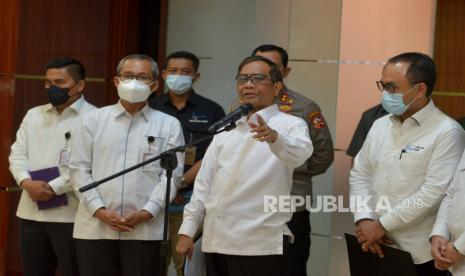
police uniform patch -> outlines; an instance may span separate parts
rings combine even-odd
[[[325,126],[325,122],[321,113],[319,112],[312,112],[308,117],[308,121],[312,124],[313,128],[320,129],[324,128]]]
[[[279,103],[279,109],[284,112],[288,112],[292,111],[293,107],[292,108],[293,103],[293,99],[289,97],[287,93],[283,93],[281,96]]]
[[[292,107],[288,105],[281,105],[280,104],[279,109],[284,112],[288,112],[292,110]]]

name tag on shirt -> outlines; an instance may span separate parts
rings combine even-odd
[[[59,159],[59,166],[68,166],[69,164],[71,150],[69,148],[65,148],[65,149],[60,150]]]
[[[146,161],[157,156],[156,155],[154,152],[144,152],[142,156],[142,162]],[[142,169],[144,171],[154,171],[156,167],[155,162],[156,161],[152,162],[143,166]]]
[[[425,149],[423,148],[425,147],[420,146],[410,145],[412,144],[407,144],[404,149],[405,151],[405,153],[417,153]]]

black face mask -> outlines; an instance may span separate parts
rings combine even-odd
[[[58,106],[64,104],[70,97],[68,94],[70,88],[60,88],[56,86],[52,85],[51,85],[49,89],[47,89],[47,95],[50,103],[54,106]]]

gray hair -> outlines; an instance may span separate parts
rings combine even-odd
[[[121,68],[125,61],[134,59],[137,60],[144,60],[148,61],[151,65],[151,69],[152,75],[153,80],[157,80],[159,75],[158,65],[157,64],[154,60],[154,59],[149,56],[142,54],[134,54],[126,56],[120,60],[117,66],[116,71],[117,76],[119,76],[121,69]]]

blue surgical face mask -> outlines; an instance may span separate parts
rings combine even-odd
[[[409,104],[404,104],[403,98],[404,94],[400,93],[390,93],[386,91],[383,91],[382,100],[382,105],[385,110],[390,113],[398,116],[402,115],[415,100],[415,99],[410,102]],[[413,91],[416,86],[414,86],[404,95],[408,95],[411,91]]]
[[[167,75],[165,82],[170,91],[171,91],[177,94],[183,94],[185,93],[191,88],[192,84],[192,76],[184,75]]]

